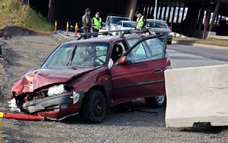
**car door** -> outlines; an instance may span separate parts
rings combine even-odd
[[[126,58],[128,62],[121,64],[117,64],[112,67],[110,71],[112,78],[112,83],[113,85],[112,92],[114,102],[118,102],[125,101],[138,98],[143,98],[157,96],[165,95],[164,72],[166,68],[165,48],[157,38],[157,36],[151,36],[141,40],[137,39],[132,39],[136,41],[127,41],[131,47],[119,60]],[[157,55],[153,55],[153,51],[150,46],[154,46],[157,44],[159,45],[155,48],[161,48],[157,51]],[[158,55],[159,50],[160,52]]]

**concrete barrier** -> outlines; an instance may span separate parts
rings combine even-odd
[[[203,122],[210,122],[212,126],[228,126],[228,65],[222,65],[220,66],[214,66],[191,68],[175,69],[167,70],[165,71],[166,91],[167,97],[166,120],[166,127],[192,127],[194,123]]]

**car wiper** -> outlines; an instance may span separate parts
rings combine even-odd
[[[74,57],[77,47],[77,45],[76,45],[71,55],[71,57],[67,64],[68,68],[69,67]]]

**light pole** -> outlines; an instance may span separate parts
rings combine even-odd
[[[156,18],[157,12],[156,14],[157,10],[157,0],[155,0],[155,4],[154,15],[154,19],[156,19]]]

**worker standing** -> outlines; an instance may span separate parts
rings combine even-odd
[[[93,32],[99,32],[100,28],[101,30],[102,24],[102,20],[100,16],[100,13],[98,12],[97,11],[94,18],[93,16],[92,23],[93,27],[92,28]],[[97,35],[93,36],[95,37],[99,36]]]
[[[87,34],[91,32],[91,23],[90,10],[91,9],[87,8],[85,9],[85,13],[82,18],[83,32],[84,34],[88,33]],[[86,36],[86,38],[89,38],[91,36]]]
[[[145,28],[146,23],[146,19],[138,10],[135,14],[137,18],[136,22],[137,22],[136,30],[137,29],[141,29]]]

